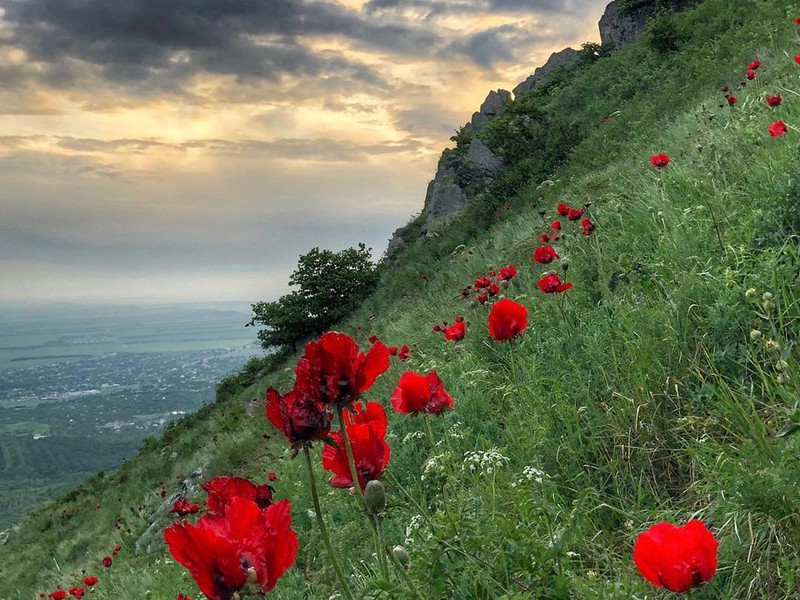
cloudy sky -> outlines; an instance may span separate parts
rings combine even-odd
[[[286,291],[286,280],[300,254],[315,246],[340,249],[364,240],[380,254],[392,232],[420,210],[438,155],[491,89],[511,89],[554,51],[598,38],[597,23],[607,0],[0,0],[0,282],[0,300],[59,299],[150,301],[271,299]]]

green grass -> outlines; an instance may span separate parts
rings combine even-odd
[[[365,345],[368,334],[412,347],[409,363],[395,363],[367,395],[387,405],[401,371],[436,369],[455,401],[455,410],[430,422],[436,444],[432,446],[419,419],[390,414],[391,461],[384,480],[390,497],[385,526],[390,545],[405,544],[411,557],[410,577],[426,599],[619,598],[670,598],[643,581],[630,560],[636,533],[659,520],[703,519],[721,542],[717,577],[691,597],[703,600],[800,598],[800,461],[797,354],[800,285],[798,131],[770,140],[765,127],[777,118],[800,127],[800,70],[791,59],[800,49],[793,23],[795,5],[781,1],[710,0],[695,11],[674,18],[687,36],[681,51],[659,59],[645,40],[568,76],[547,98],[583,131],[569,151],[569,162],[546,173],[555,184],[541,188],[537,176],[508,196],[514,203],[490,228],[476,228],[476,215],[496,213],[491,196],[435,239],[413,243],[386,274],[378,292],[342,327]],[[114,473],[95,478],[42,509],[10,534],[0,550],[0,598],[25,598],[73,580],[82,568],[103,577],[94,598],[174,598],[178,592],[199,596],[193,582],[162,546],[135,555],[133,545],[162,501],[160,490],[172,493],[192,471],[246,476],[262,482],[269,471],[277,471],[276,496],[290,498],[301,547],[296,564],[270,595],[278,599],[328,598],[337,585],[311,516],[305,470],[258,409],[250,416],[245,408],[270,385],[286,389],[292,382],[291,361],[264,380],[175,424]],[[380,581],[368,531],[348,493],[323,486],[321,499],[335,544],[360,598],[412,598],[402,578]],[[507,344],[492,343],[486,329],[486,310],[456,297],[476,276],[511,262],[521,273],[504,293],[529,307],[529,327],[520,340]],[[543,270],[529,259],[539,236],[561,200],[577,206],[589,201],[597,232],[586,239],[570,226],[556,248],[568,261],[574,288],[559,298],[540,295],[535,283]],[[737,108],[719,107],[721,83],[737,84],[744,64],[756,56],[764,63],[755,82],[737,91]],[[468,319],[467,339],[456,346],[430,331],[433,324],[458,314]],[[672,155],[671,166],[657,173],[646,160],[657,150]],[[97,562],[118,540],[125,546],[110,570]],[[785,99],[780,109],[767,109],[763,96],[781,90]],[[768,338],[780,342],[780,354],[765,349]],[[472,456],[486,456],[483,467],[470,469]],[[773,293],[772,307],[762,307],[763,292]],[[522,147],[513,155],[523,162],[531,153]]]

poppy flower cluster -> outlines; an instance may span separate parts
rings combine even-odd
[[[506,285],[518,275],[517,270],[513,264],[509,264],[498,271],[490,270],[487,275],[483,275],[476,278],[472,285],[465,287],[460,294],[462,298],[469,299],[473,297],[478,304],[483,305],[500,294],[502,287]]]
[[[222,477],[206,483],[203,487],[208,493],[209,514],[203,515],[194,525],[182,519],[164,530],[164,538],[172,555],[192,576],[200,589],[210,600],[228,600],[248,586],[265,594],[273,588],[277,581],[294,562],[298,547],[298,537],[291,528],[290,500],[281,500],[272,504],[271,491],[268,500],[264,487],[242,479]]]
[[[567,204],[561,203],[557,205],[557,211],[559,215],[566,218],[571,221],[578,221],[584,216],[585,212],[583,209],[571,207],[570,208]],[[560,222],[559,224],[559,231],[560,229]]]
[[[691,520],[683,526],[677,526],[667,522],[657,523],[639,535],[635,543],[633,554],[634,562],[644,578],[657,587],[663,587],[673,592],[682,593],[709,581],[714,577],[717,567],[717,553],[718,543],[712,534],[701,521]]]
[[[432,329],[433,333],[443,333],[446,340],[457,342],[463,340],[466,334],[466,324],[462,316],[459,315],[455,317],[455,321],[451,326],[446,322],[434,325]]]
[[[444,410],[453,408],[453,399],[444,389],[443,383],[434,370],[426,376],[413,371],[406,371],[401,376],[391,399],[392,406],[396,412],[401,413],[441,415]]]
[[[344,420],[352,451],[360,488],[364,492],[367,482],[380,479],[389,461],[391,450],[385,438],[387,430],[387,418],[382,405],[376,402],[367,402],[366,405],[356,403],[352,410],[344,410]],[[337,431],[330,434],[331,444],[325,445],[322,452],[322,465],[324,469],[333,472],[333,477],[328,481],[332,486],[340,488],[349,488],[354,486],[344,439],[342,432]]]

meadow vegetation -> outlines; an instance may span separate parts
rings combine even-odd
[[[321,485],[321,501],[334,546],[358,599],[668,598],[639,575],[630,556],[636,535],[658,521],[702,520],[720,541],[717,577],[693,593],[693,599],[800,599],[800,426],[797,343],[800,332],[800,172],[797,165],[800,118],[800,44],[794,4],[785,0],[709,0],[689,12],[668,16],[675,43],[667,51],[652,31],[629,47],[563,72],[516,103],[484,133],[486,143],[512,166],[506,176],[478,194],[462,217],[402,250],[374,292],[348,320],[337,325],[366,348],[371,334],[391,345],[409,344],[410,359],[394,362],[365,396],[386,406],[403,371],[438,372],[455,408],[434,419],[389,413],[390,460],[383,481],[389,498],[383,525],[388,544],[404,546],[409,556],[408,572],[393,569],[384,577],[356,499],[345,491]],[[293,526],[301,539],[296,562],[269,596],[287,600],[336,597],[337,581],[315,524],[304,462],[265,419],[262,399],[268,386],[285,391],[294,383],[294,355],[265,375],[241,379],[215,403],[174,424],[114,473],[97,476],[6,533],[0,552],[0,599],[27,598],[70,584],[85,570],[101,579],[90,594],[97,599],[198,597],[196,585],[156,538],[151,552],[135,552],[135,542],[150,525],[150,517],[193,471],[202,467],[204,480],[216,475],[238,475],[262,483],[275,471],[275,497],[292,499]],[[528,307],[527,331],[509,343],[494,342],[486,329],[489,304],[482,306],[458,294],[479,275],[514,264],[518,273],[501,292]],[[597,228],[589,237],[566,224],[555,246],[575,287],[562,294],[542,294],[536,283],[546,269],[530,260],[562,201],[585,208]],[[460,314],[466,321],[465,340],[452,343],[431,328]],[[791,127],[785,136],[771,139],[766,126],[780,118]],[[656,170],[647,159],[660,151],[672,157],[669,166]],[[756,78],[740,88],[748,62],[761,60]],[[99,565],[117,542],[123,546],[109,569]],[[329,476],[320,470],[319,443],[312,452],[320,483]],[[766,95],[783,95],[780,107],[767,107]],[[739,101],[730,106],[721,90],[726,84]]]

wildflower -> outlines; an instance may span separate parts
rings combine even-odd
[[[176,598],[176,600],[193,600],[192,598],[186,595],[182,594],[178,594]]]
[[[534,261],[541,264],[547,264],[551,263],[554,259],[559,258],[559,256],[553,247],[549,245],[544,245],[536,248],[534,252]]]
[[[567,216],[568,220],[572,221],[576,221],[583,217],[585,213],[582,209],[571,208]]]
[[[58,589],[48,595],[48,597],[52,600],[65,600],[66,596],[66,591],[61,589]]]
[[[590,219],[586,218],[581,222],[581,226],[583,230],[582,235],[586,237],[590,236],[595,230],[596,226]]]
[[[731,94],[732,95],[728,95],[726,99],[727,99],[728,105],[732,106],[738,103],[738,100],[736,96]]]
[[[102,566],[107,567],[105,568],[111,567],[113,563],[113,559],[109,556],[105,556],[101,561]]]
[[[482,305],[486,303],[488,299],[488,294],[489,293],[485,292],[476,297],[476,301],[480,304]]]
[[[777,107],[781,105],[782,101],[782,96],[779,94],[771,96],[767,96],[766,101],[769,107]]]
[[[377,377],[389,368],[389,357],[388,348],[380,341],[372,345],[366,353],[362,353],[354,340],[344,333],[327,332],[317,342],[309,342],[305,348],[305,355],[297,361],[295,391],[327,404],[345,405],[358,399],[361,394],[372,386]]]
[[[681,527],[665,522],[658,523],[639,535],[636,541],[633,553],[634,562],[645,579],[657,587],[664,587],[673,592],[682,593],[709,581],[714,577],[717,566],[717,542],[711,533],[701,521],[693,520]]]
[[[753,70],[751,69],[747,71],[745,75],[748,81],[749,80],[753,80],[756,76],[756,72]]]
[[[574,285],[571,283],[562,283],[559,276],[556,274],[550,274],[541,278],[537,283],[540,290],[544,293],[560,293],[568,290]]]
[[[564,217],[568,215],[570,210],[568,206],[563,203],[561,203],[557,205],[557,211],[560,216]]]
[[[491,337],[497,341],[503,341],[512,339],[524,331],[527,326],[527,309],[522,305],[510,299],[503,299],[493,306],[489,316],[489,329]]]
[[[400,349],[397,356],[399,360],[404,361],[408,360],[410,357],[410,350],[408,344],[403,344]]]
[[[549,235],[545,233],[542,233],[539,237],[539,241],[543,243],[546,243],[550,241],[551,239]]]
[[[453,408],[453,398],[443,389],[443,383],[434,370],[426,376],[413,371],[405,371],[400,378],[391,400],[392,406],[397,413],[424,413],[436,415],[440,415],[444,410]]]
[[[435,333],[438,333],[443,331],[443,330],[442,326],[437,323],[432,327],[432,331]]]
[[[83,597],[85,591],[84,589],[77,586],[74,586],[69,589],[69,595],[79,599]]]
[[[273,472],[269,472],[268,475],[268,479],[270,482],[274,482],[277,481],[278,477],[277,473]]]
[[[661,153],[650,156],[650,162],[654,167],[659,168],[663,168],[667,166],[670,161],[670,157],[666,154]]]
[[[346,430],[351,444],[360,486],[363,492],[367,482],[380,478],[388,463],[391,451],[385,439],[387,427],[387,418],[383,408],[378,402],[368,402],[364,408],[359,402],[352,411],[345,411],[344,416]],[[354,486],[343,438],[341,432],[331,432],[330,437],[336,445],[325,445],[322,452],[322,467],[335,475],[328,482],[335,487],[348,488]]]
[[[800,65],[800,54],[799,54],[794,57],[795,62]]]
[[[774,138],[780,137],[788,133],[788,128],[785,123],[781,120],[780,120],[768,126],[768,130],[771,137]]]
[[[90,587],[92,587],[98,583],[98,578],[94,576],[86,576],[83,580],[85,586]]]
[[[477,290],[487,288],[491,285],[492,282],[490,278],[485,276],[481,276],[475,280],[474,284],[474,288]]]
[[[389,352],[390,356],[396,356],[398,353],[398,349],[396,346],[393,346],[389,347]]]
[[[797,17],[795,20],[795,24],[799,26],[800,26],[800,17]]]
[[[235,498],[242,498],[255,503],[261,510],[272,504],[272,488],[268,485],[257,485],[244,478],[220,476],[205,483],[202,487],[208,496],[208,507],[211,512],[224,516],[228,507]]]
[[[463,320],[459,320],[457,318],[456,322],[452,325],[444,329],[444,333],[445,337],[448,341],[453,341],[457,342],[463,340],[465,336],[466,332],[466,326]]]
[[[557,233],[561,231],[561,222],[558,220],[554,220],[550,225],[551,230],[557,234]]]
[[[751,288],[746,289],[745,295],[746,299],[751,300],[755,299],[757,292],[756,288]]]
[[[767,291],[762,294],[762,300],[766,301],[770,301],[773,300],[774,297],[772,293]]]
[[[757,329],[753,329],[750,333],[750,339],[753,341],[757,341],[762,338],[762,333],[761,331]]]
[[[293,390],[282,396],[274,388],[269,388],[266,393],[266,414],[269,421],[284,434],[293,448],[299,448],[304,444],[312,441],[325,439],[330,430],[331,414],[326,410],[327,405],[304,393]]]
[[[760,60],[756,60],[749,64],[747,68],[754,71],[758,69],[761,65],[761,61]]]
[[[374,344],[378,342],[379,340],[378,336],[372,335],[370,336],[369,336],[368,340],[370,344]]]
[[[780,343],[772,339],[768,339],[765,344],[765,347],[768,352],[774,353],[778,353],[781,351],[781,347]]]
[[[492,282],[488,289],[487,288],[487,292],[490,297],[494,297],[495,295],[499,294],[500,290],[499,286],[496,282]]]
[[[729,86],[728,85],[724,85],[722,89],[722,90],[724,93],[728,93],[730,90]]]
[[[509,281],[514,278],[518,274],[513,264],[509,264],[509,265],[500,269],[500,272],[498,277],[498,281]]]
[[[174,513],[180,516],[185,516],[191,514],[196,514],[199,510],[199,505],[190,503],[184,498],[178,498],[170,509],[170,513]]]
[[[249,583],[257,584],[264,595],[276,585],[277,581],[294,562],[298,546],[298,539],[291,527],[291,503],[287,500],[282,500],[263,509],[254,502],[242,497],[236,497],[231,500],[224,515],[204,515],[195,525],[185,522],[176,523],[165,530],[164,537],[175,560],[187,569],[203,593],[211,600],[229,600]]]

